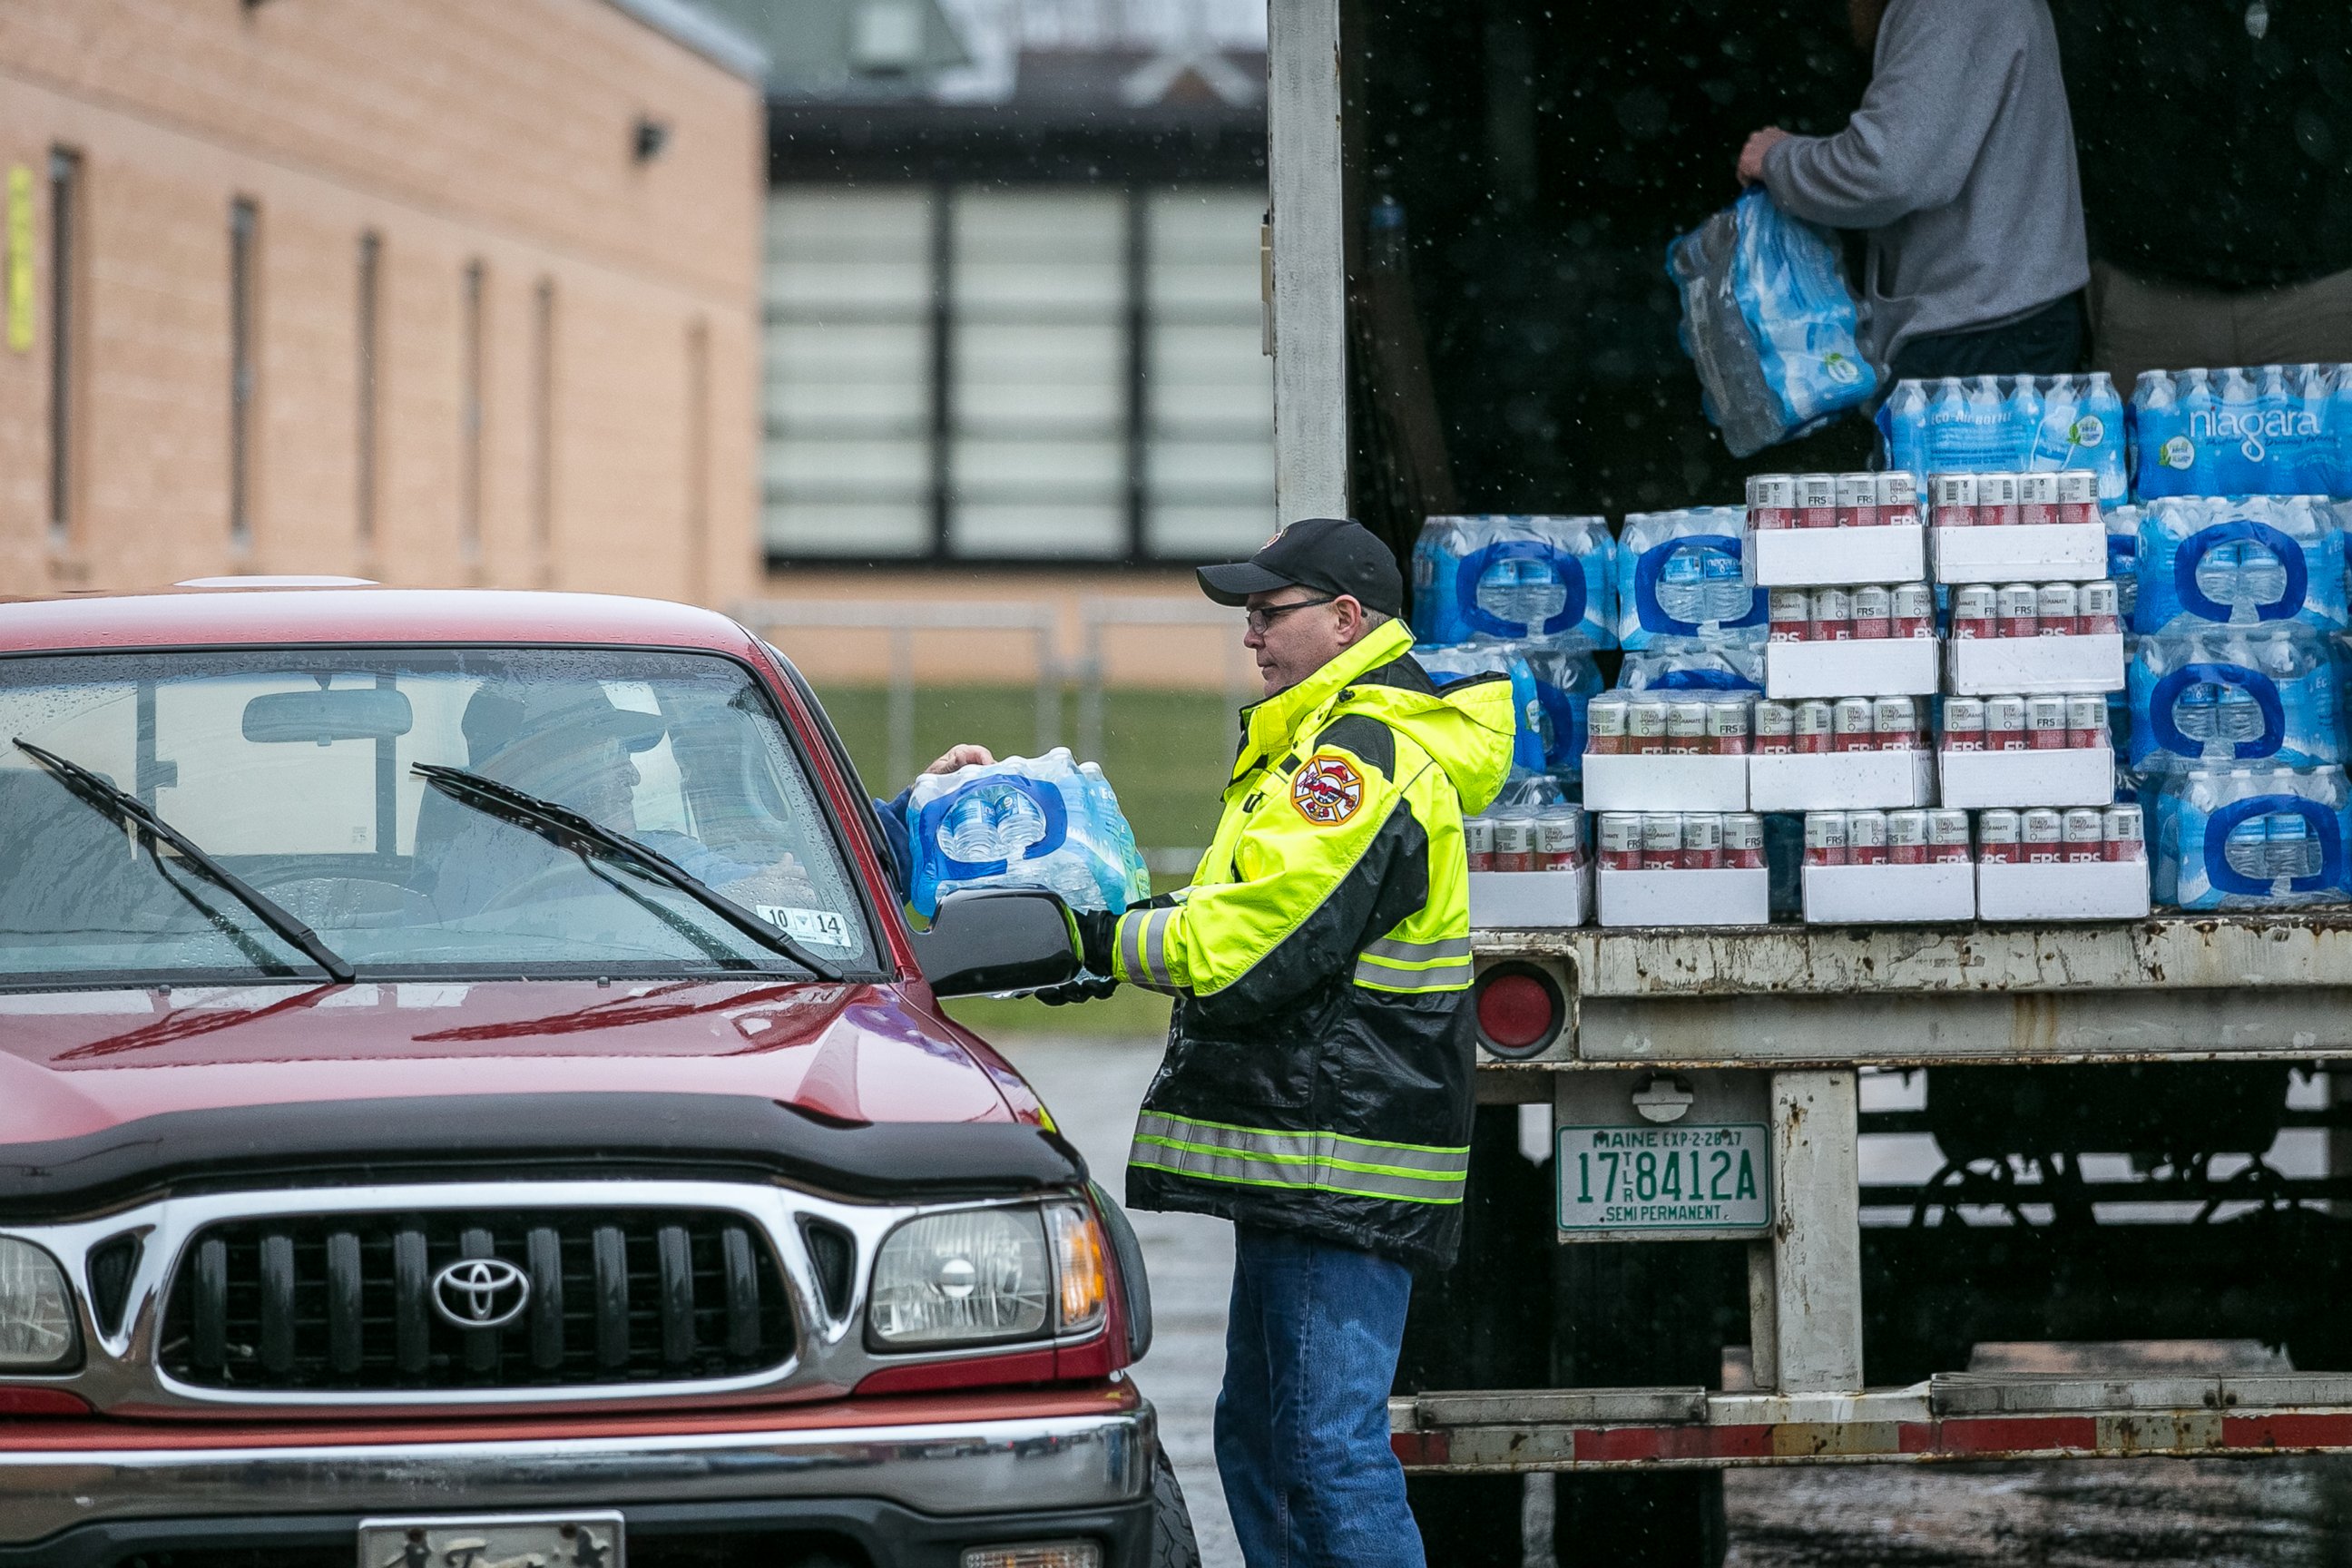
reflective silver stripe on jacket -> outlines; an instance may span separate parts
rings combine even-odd
[[[1412,942],[1382,938],[1365,946],[1352,973],[1356,983],[1387,989],[1411,991],[1453,989],[1469,985],[1473,975],[1470,939],[1466,936],[1431,942]]]
[[[1460,1203],[1468,1163],[1469,1149],[1362,1140],[1328,1132],[1248,1129],[1147,1111],[1140,1115],[1129,1162],[1137,1165],[1208,1180],[1246,1184],[1318,1190],[1418,1203]]]

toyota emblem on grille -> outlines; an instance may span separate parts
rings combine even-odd
[[[460,1328],[496,1328],[514,1321],[524,1310],[530,1293],[530,1279],[516,1265],[499,1258],[467,1258],[446,1266],[434,1276],[432,1293],[436,1309],[446,1321]]]

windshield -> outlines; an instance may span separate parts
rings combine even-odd
[[[730,971],[799,972],[794,962],[627,858],[577,850],[432,784],[417,766],[464,769],[624,835],[784,931],[809,954],[853,972],[872,969],[865,911],[776,710],[743,668],[716,656],[605,650],[310,649],[24,658],[0,661],[0,984],[322,976],[319,962],[171,847],[112,820],[16,742],[20,740],[136,795],[169,827],[301,924],[362,976],[655,975]]]

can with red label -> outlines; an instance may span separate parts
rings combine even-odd
[[[1892,589],[1878,585],[1857,586],[1852,593],[1853,637],[1854,640],[1884,640],[1891,635],[1892,620]]]
[[[1535,869],[1545,871],[1574,870],[1581,864],[1583,817],[1581,808],[1573,805],[1558,805],[1541,808],[1536,821]]]
[[[1891,696],[1872,700],[1873,729],[1878,750],[1902,751],[1916,749],[1918,732],[1917,706],[1913,698],[1906,696]]]
[[[1637,813],[1610,812],[1601,815],[1598,826],[1600,864],[1603,868],[1621,871],[1640,870],[1643,860],[1643,839],[1644,819]]]
[[[2026,730],[2029,751],[2062,751],[2067,744],[2067,700],[2062,695],[2033,695],[2027,699]]]
[[[1805,838],[1804,863],[1809,866],[1842,866],[1850,863],[1846,814],[1835,811],[1809,812],[1805,818]]]
[[[2018,478],[2019,521],[2024,525],[2051,525],[2060,521],[2058,473],[2053,471],[2023,474]]]
[[[1722,862],[1726,868],[1753,869],[1765,868],[1764,828],[1761,816],[1754,813],[1736,813],[1724,816],[1722,835]]]
[[[1878,500],[1878,476],[1874,473],[1848,473],[1836,476],[1835,500],[1837,526],[1877,526],[1881,521]]]
[[[1825,754],[1833,750],[1834,711],[1832,704],[1825,700],[1801,700],[1793,709],[1793,751],[1800,754]]]
[[[2025,698],[2018,696],[1995,696],[1985,700],[1985,749],[1993,752],[2020,751],[2029,749],[2026,735],[2027,708]]]
[[[2038,590],[2036,609],[2038,635],[2043,637],[2075,635],[2079,600],[2076,587],[2071,582],[2042,584]]]
[[[2071,524],[2089,523],[2098,521],[2098,475],[2090,469],[2064,469],[2057,473],[2059,521]]]
[[[1889,865],[1923,865],[1928,861],[1928,814],[1923,809],[1899,809],[1886,813],[1886,858]]]
[[[1465,820],[1464,830],[1465,849],[1468,869],[1473,872],[1487,872],[1493,870],[1495,832],[1493,819],[1484,816],[1474,816]]]
[[[2097,581],[2082,584],[2078,592],[2077,626],[2082,635],[2102,635],[2117,633],[2120,629],[2119,592],[2117,584],[2112,581]]]
[[[2098,807],[2077,807],[2065,811],[2062,830],[2064,859],[2070,863],[2093,862],[2104,859],[2104,813]]]
[[[1746,485],[1748,520],[1751,530],[1759,531],[1793,528],[1796,524],[1796,481],[1792,475],[1758,475],[1749,477]]]
[[[1968,584],[1954,587],[1951,592],[1952,624],[1950,632],[1954,639],[1973,638],[1990,638],[1996,635],[1997,590],[1988,584]]]
[[[1532,814],[1522,811],[1497,814],[1494,818],[1493,870],[1505,873],[1525,873],[1535,869],[1536,820]]]
[[[2023,858],[2021,813],[2009,809],[1993,809],[1981,812],[1977,820],[1979,862],[1990,864],[2016,864]]]
[[[1836,521],[1836,476],[1829,474],[1803,474],[1795,477],[1798,526],[1804,528],[1826,528],[1834,526]]]
[[[1925,583],[1897,584],[1892,590],[1891,635],[1897,639],[1931,638],[1935,636],[1935,610],[1933,590]]]
[[[2144,826],[2141,807],[2132,803],[2108,806],[2103,814],[2102,844],[2104,859],[2119,862],[2137,861],[2145,858]]]
[[[1968,863],[1970,858],[1970,837],[1969,815],[1966,811],[1949,808],[1936,808],[1927,813],[1928,859],[1932,863]]]
[[[1756,754],[1786,754],[1794,752],[1794,709],[1790,703],[1768,700],[1758,700],[1753,703],[1750,715],[1751,748]]]
[[[1887,814],[1877,810],[1848,812],[1846,819],[1849,863],[1856,866],[1883,865],[1887,862],[1889,825]]]
[[[1706,718],[1708,751],[1717,755],[1746,755],[1749,750],[1749,708],[1746,699],[1717,700],[1708,704]]]
[[[1832,709],[1832,750],[1841,752],[1874,750],[1876,746],[1872,699],[1859,697],[1837,699]]]
[[[1937,527],[1973,526],[1976,522],[1978,498],[1976,478],[1973,474],[1948,473],[1930,476],[1930,521]]]
[[[1699,701],[1672,701],[1668,706],[1665,752],[1673,755],[1694,755],[1703,753],[1707,748],[1706,719],[1708,704]]]
[[[1978,526],[2015,525],[2020,520],[2018,487],[2018,475],[2011,473],[1979,473],[1977,477],[1976,522]]]
[[[1917,475],[1906,470],[1889,470],[1877,475],[1877,497],[1881,524],[1891,526],[1915,526],[1920,523]]]
[[[1627,730],[1631,706],[1630,700],[1619,694],[1604,694],[1593,698],[1587,707],[1585,752],[1589,755],[1621,755],[1628,749]]]
[[[1680,868],[1684,818],[1677,813],[1650,813],[1642,816],[1642,868],[1652,871]]]
[[[2024,858],[2029,863],[2056,863],[2063,857],[2063,816],[2056,808],[2029,808],[2021,815],[2021,835]]]
[[[1661,699],[1636,699],[1628,707],[1626,752],[1638,755],[1657,755],[1665,752],[1668,705]]]
[[[1691,813],[1683,816],[1681,865],[1683,869],[1717,869],[1723,865],[1723,819],[1718,814]]]
[[[1810,634],[1811,608],[1810,595],[1801,588],[1775,588],[1769,594],[1769,640],[1775,642],[1799,642],[1807,640]]]
[[[1832,586],[1814,589],[1811,603],[1811,640],[1820,642],[1850,640],[1853,635],[1853,595],[1847,588]]]
[[[2066,699],[2068,748],[2094,749],[2107,744],[2107,704],[2105,697],[2095,694],[2075,694]]]
[[[1952,697],[1945,700],[1942,709],[1943,731],[1940,743],[1942,750],[1953,752],[1982,752],[1986,744],[1986,703],[1981,698]]]
[[[2035,637],[2038,631],[2039,590],[2032,584],[2003,584],[1998,591],[1996,616],[1996,636],[2005,638]]]

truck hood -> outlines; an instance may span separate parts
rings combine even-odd
[[[789,1104],[835,1121],[858,1122],[1035,1120],[1034,1100],[1009,1068],[968,1036],[911,1007],[896,989],[864,984],[811,984],[727,980],[616,984],[558,981],[108,990],[0,994],[0,1143],[58,1141],[166,1112],[323,1100],[556,1092],[739,1094]]]

